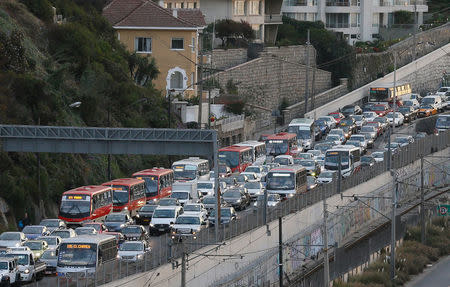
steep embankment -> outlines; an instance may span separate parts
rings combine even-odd
[[[136,71],[154,77],[157,68],[153,62],[143,61],[127,53],[118,41],[112,29],[95,8],[86,3],[98,3],[102,1],[40,0],[1,0],[0,5],[0,124],[24,124],[94,126],[107,126],[109,109],[111,126],[142,127],[163,127],[167,122],[165,100],[151,85],[144,86],[136,85],[132,78]],[[97,155],[40,154],[40,178],[41,186],[39,190],[37,174],[38,166],[37,155],[30,153],[8,153],[0,151],[0,197],[4,198],[10,207],[9,219],[21,218],[26,210],[34,221],[38,221],[42,216],[51,217],[56,216],[58,201],[62,192],[80,185],[98,184],[106,180],[106,157]],[[166,157],[114,156],[112,163],[113,178],[125,176],[136,170],[157,165],[167,165]],[[53,22],[52,6],[56,8],[56,14],[62,15],[63,21],[58,24]],[[83,102],[79,108],[69,108],[70,104],[77,101]],[[10,223],[10,229],[15,225]]]

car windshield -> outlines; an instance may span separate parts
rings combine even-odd
[[[89,227],[95,229],[93,230],[100,231],[101,229],[101,225],[99,224],[92,223],[88,223],[83,225],[85,227]]]
[[[312,160],[302,160],[297,163],[305,167],[313,167],[315,166],[315,162]]]
[[[175,198],[164,198],[159,201],[159,206],[176,206],[177,204],[177,199]]]
[[[322,144],[316,144],[314,148],[315,150],[319,150],[320,152],[325,153],[326,151],[327,150],[332,147],[330,146],[332,145]]]
[[[372,161],[372,157],[366,156],[364,156],[360,158],[360,161],[363,162],[371,162]]]
[[[361,142],[365,140],[365,136],[363,135],[354,135],[356,136],[351,136],[350,141],[357,141]]]
[[[211,183],[201,183],[201,182],[197,184],[197,188],[200,189],[211,189],[213,188],[213,184]]]
[[[343,130],[341,129],[332,129],[329,133],[329,135],[341,135],[343,134]]]
[[[62,238],[69,238],[70,236],[70,231],[56,230],[58,231],[54,231],[53,230],[52,235],[61,237]]]
[[[391,143],[390,146],[392,148],[398,148],[398,144],[396,143]],[[389,144],[385,144],[387,145],[384,147],[389,148]]]
[[[145,205],[138,211],[143,212],[152,212],[156,209],[157,205]]]
[[[57,227],[59,227],[59,221],[57,220],[45,219],[47,220],[42,220],[39,225],[40,225],[52,228]]]
[[[123,214],[111,214],[106,217],[105,222],[125,222],[125,215]]]
[[[350,140],[346,142],[345,145],[351,145],[357,147],[361,146],[360,145],[360,142],[355,140]]]
[[[43,236],[44,237],[40,237],[37,239],[47,242],[48,245],[57,245],[57,238],[53,237]]]
[[[267,201],[273,201],[271,202],[275,201],[278,201],[279,199],[279,195],[275,194],[269,194],[267,197]]]
[[[340,125],[344,126],[347,125],[353,125],[353,120],[351,119],[345,119],[341,121]]]
[[[192,180],[196,178],[197,176],[197,168],[195,165],[185,164],[178,164],[173,166],[174,174],[174,179],[177,180]]]
[[[176,224],[182,224],[195,225],[199,225],[200,223],[200,219],[197,217],[181,216],[183,217],[178,217],[175,223]]]
[[[258,182],[249,182],[245,183],[244,187],[248,189],[259,189],[261,188],[261,184]]]
[[[382,117],[378,117],[373,120],[373,121],[381,123],[386,123],[386,118]]]
[[[354,112],[354,107],[352,106],[345,106],[347,107],[343,107],[342,111],[347,113],[348,112]]]
[[[29,242],[25,242],[23,245],[28,247],[32,250],[41,250],[43,245],[42,246],[42,242],[36,241],[27,241]]]
[[[436,127],[439,128],[450,128],[450,116],[446,116],[444,117],[438,117],[436,121]]]
[[[320,173],[319,177],[324,178],[332,178],[334,173],[335,172],[329,171],[324,171]]]
[[[245,171],[246,172],[260,173],[261,172],[259,167],[254,166],[250,166],[246,168]]]
[[[175,210],[165,209],[156,209],[153,214],[153,217],[151,218],[174,218],[175,216]]]
[[[339,119],[340,118],[340,114],[336,113],[333,113],[328,115],[332,116],[334,119]]]
[[[231,209],[227,208],[222,208],[220,211],[221,218],[222,217],[231,217]],[[212,210],[210,216],[211,217],[215,217],[215,210]]]
[[[216,200],[216,198],[214,197],[204,197],[202,202],[205,204],[215,204]]]
[[[407,138],[399,138],[401,137],[397,138],[396,137],[395,142],[402,143],[409,143],[409,139]]]
[[[282,165],[289,165],[289,159],[287,158],[282,157],[280,158],[276,158],[275,157],[274,162],[279,164]]]
[[[230,168],[236,168],[239,164],[240,153],[236,151],[219,151],[219,160],[226,163]]]
[[[435,98],[425,98],[423,99],[421,104],[426,105],[434,104],[435,102]]]
[[[325,138],[328,140],[337,141],[335,140],[339,140],[342,138],[338,135],[334,134],[330,134]]]
[[[373,154],[372,152],[372,157],[377,158],[384,158],[384,153],[380,152],[374,152]]]
[[[128,226],[124,228],[121,231],[122,234],[134,234],[141,233],[142,231],[140,227],[138,226]]]
[[[406,100],[408,101],[403,101],[403,105],[407,107],[409,107],[414,105],[413,101],[412,101]]]
[[[189,193],[187,192],[174,192],[171,194],[171,198],[175,198],[179,200],[181,200],[188,199],[189,197]]]
[[[54,250],[47,250],[42,254],[41,259],[46,259],[48,260],[55,259],[57,258],[56,253]]]
[[[421,105],[420,108],[423,109],[433,109],[431,105]]]
[[[446,92],[450,89],[443,87],[445,88],[441,88],[437,91],[440,92]]]
[[[248,179],[246,176],[242,175],[239,175],[235,177],[237,182],[242,183],[246,182]]]
[[[352,116],[355,121],[359,121],[363,120],[363,116],[361,115],[354,115]]]
[[[383,106],[376,105],[372,107],[372,110],[375,111],[384,111],[387,109],[385,108],[387,107]]]
[[[95,229],[94,229],[91,227],[78,227],[80,228],[76,228],[75,231],[77,235],[86,235],[95,234]]]
[[[238,191],[226,191],[223,195],[224,198],[239,198],[241,197],[241,193]]]
[[[371,126],[364,126],[361,128],[361,132],[368,132],[370,133],[375,131],[375,128]]]
[[[394,118],[394,113],[389,113],[385,116],[389,118]],[[395,113],[395,117],[397,118],[400,117],[401,114],[399,113]]]
[[[62,243],[59,250],[57,267],[61,267],[72,266],[76,266],[95,267],[97,259],[97,247],[95,244],[83,243],[74,244],[68,243]]]
[[[7,240],[16,241],[20,240],[20,233],[5,232],[0,235],[0,240]]]
[[[316,181],[314,177],[310,176],[308,176],[307,179],[307,183],[308,185],[312,185],[316,184]]]
[[[295,187],[294,174],[292,173],[280,172],[271,172],[268,174],[267,183],[267,188],[273,190],[285,190],[294,189]]]
[[[219,165],[219,173],[227,173],[227,166],[225,165]]]
[[[197,212],[201,211],[201,205],[195,204],[187,204],[189,205],[185,205],[183,209],[185,210],[183,211],[192,211]]]
[[[288,142],[285,140],[266,140],[266,150],[268,155],[274,155],[285,154],[288,150]]]
[[[378,116],[375,114],[377,113],[371,112],[364,112],[363,114],[366,118],[370,118]]]
[[[229,178],[224,178],[220,179],[221,182],[225,182],[228,185],[234,185],[235,183],[235,178],[233,177],[227,177]]]
[[[140,242],[125,242],[119,246],[119,251],[143,251],[144,249],[144,244]]]
[[[8,253],[3,256],[10,258],[16,258],[17,260],[18,265],[28,265],[29,263],[29,255],[27,254],[16,254]]]
[[[43,231],[43,227],[33,226],[26,226],[22,231],[23,233],[28,234],[42,234]]]
[[[407,113],[411,112],[410,108],[408,107],[400,107],[399,110],[399,112],[403,113]]]

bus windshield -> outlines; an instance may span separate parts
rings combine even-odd
[[[311,137],[311,131],[309,127],[310,126],[289,126],[288,128],[288,132],[297,134],[297,138],[300,139],[310,139]]]
[[[173,167],[174,173],[174,179],[177,180],[192,180],[196,178],[197,176],[197,168],[195,165],[191,165],[187,164],[186,165],[182,164],[181,165],[177,165]]]
[[[67,218],[81,218],[88,217],[90,214],[91,204],[89,199],[89,201],[85,200],[67,200],[63,199],[61,203],[60,210],[60,216]]]
[[[113,204],[116,205],[122,205],[128,203],[129,199],[129,195],[128,188],[127,186],[114,186],[113,189]]]
[[[80,243],[76,244],[66,243],[62,243],[59,249],[58,261],[57,265],[61,267],[72,266],[95,267],[97,259],[97,246],[93,244],[84,244]]]
[[[175,198],[181,200],[188,199],[189,195],[189,193],[187,192],[173,192],[170,197],[173,198]]]
[[[158,177],[154,176],[150,176],[152,177],[145,177],[143,178],[145,182],[146,190],[146,195],[147,197],[152,196],[156,196],[158,193]]]
[[[373,102],[379,102],[388,101],[389,97],[389,92],[387,88],[371,88],[370,91],[370,98],[369,100]]]
[[[270,140],[266,141],[266,146],[267,154],[270,155],[274,155],[274,156],[282,154],[286,154],[288,150],[288,144],[287,140]]]
[[[268,174],[267,185],[267,189],[276,190],[288,190],[293,189],[295,188],[294,175],[293,173],[284,173],[272,172]]]
[[[230,168],[234,168],[238,166],[239,164],[239,152],[229,151],[219,151],[219,160],[225,162]]]
[[[342,151],[343,152],[334,151],[330,151],[326,153],[325,162],[325,168],[329,170],[338,170],[339,168],[339,154],[341,157],[341,169],[348,169],[349,167],[349,159],[348,152]]]

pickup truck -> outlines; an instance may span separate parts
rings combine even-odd
[[[19,281],[24,282],[32,282],[43,277],[46,269],[46,265],[45,263],[35,259],[32,251],[13,251],[5,255],[6,257],[15,258],[17,259],[18,267],[20,274]]]
[[[12,284],[16,284],[19,280],[20,276],[19,274],[19,270],[17,265],[17,261],[13,258],[0,257],[0,286],[9,286]]]

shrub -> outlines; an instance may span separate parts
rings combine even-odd
[[[414,22],[413,13],[408,11],[404,11],[403,10],[399,11],[395,11],[394,14],[394,20],[395,24],[413,24]]]
[[[392,286],[390,278],[388,273],[386,272],[379,272],[369,271],[353,277],[348,281],[353,282],[357,282],[365,284],[379,284],[383,286]]]
[[[47,23],[51,23],[53,20],[53,9],[51,3],[47,0],[22,0],[22,1],[27,7],[30,11],[31,12],[43,21]]]

